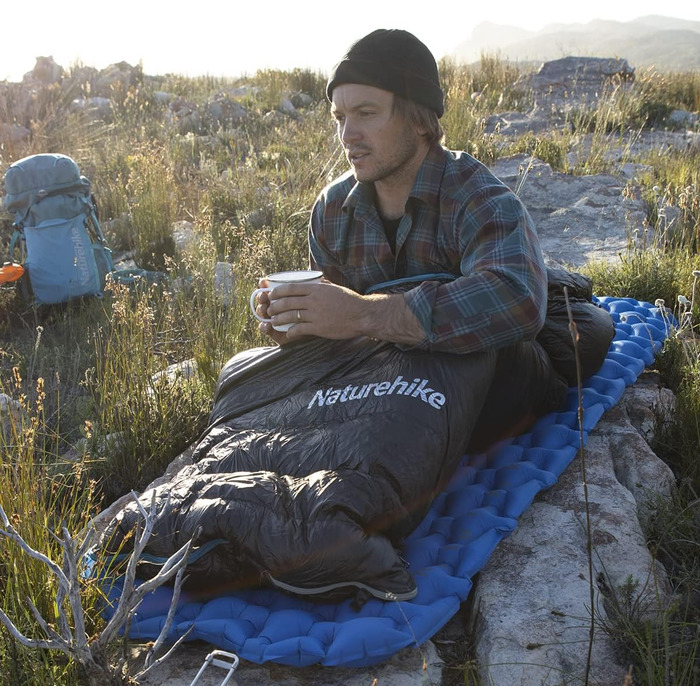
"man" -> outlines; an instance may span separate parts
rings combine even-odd
[[[522,203],[483,165],[466,153],[446,151],[440,144],[442,133],[438,120],[444,109],[436,61],[427,47],[407,31],[378,29],[356,42],[332,71],[326,88],[333,115],[351,170],[322,191],[314,206],[310,226],[311,267],[323,270],[327,285],[288,284],[260,296],[259,314],[279,324],[297,322],[286,334],[273,330],[270,323],[261,323],[261,330],[281,344],[309,335],[333,339],[367,336],[396,343],[403,349],[424,349],[460,353],[493,350],[535,337],[543,324],[546,307],[546,272],[534,226]],[[367,293],[376,285],[406,278],[414,281],[404,293]]]

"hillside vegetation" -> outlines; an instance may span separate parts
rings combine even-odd
[[[695,71],[700,69],[700,23],[692,21],[662,16],[646,16],[625,22],[602,20],[593,20],[587,23],[549,24],[536,31],[532,31],[506,25],[483,23],[476,26],[470,38],[455,48],[453,55],[456,60],[468,63],[478,61],[481,53],[497,53],[505,59],[521,61],[534,61],[553,60],[568,55],[606,57],[624,57],[634,66],[640,69],[654,68],[661,71]]]
[[[106,234],[117,259],[128,258],[141,268],[161,272],[161,283],[127,287],[111,284],[105,297],[47,309],[29,308],[12,284],[0,288],[0,390],[21,406],[0,432],[0,504],[28,544],[56,558],[61,551],[49,531],[80,532],[95,513],[129,490],[141,490],[199,435],[206,423],[218,371],[239,350],[264,343],[248,308],[248,294],[266,272],[308,266],[307,228],[311,205],[322,187],[346,169],[324,96],[325,76],[306,71],[264,71],[238,81],[137,76],[132,85],[116,81],[111,87],[112,112],[105,118],[73,108],[80,72],[74,68],[75,81],[40,87],[29,104],[21,99],[20,86],[5,86],[0,122],[23,125],[30,133],[24,141],[0,144],[0,176],[13,161],[36,152],[62,152],[74,158],[91,181]],[[669,128],[672,109],[700,111],[700,73],[650,73],[627,93],[602,96],[600,104],[575,112],[563,130],[510,140],[484,131],[485,119],[495,111],[521,110],[533,97],[515,86],[520,68],[485,55],[474,67],[443,63],[441,68],[448,105],[443,120],[448,147],[467,150],[486,162],[523,150],[559,169],[587,173],[606,170],[605,149],[624,129]],[[648,527],[652,547],[671,573],[685,605],[668,612],[668,630],[650,631],[630,614],[630,626],[621,633],[638,684],[697,683],[700,678],[697,650],[700,615],[700,471],[696,463],[700,441],[700,373],[695,343],[679,337],[670,341],[658,364],[678,396],[678,418],[662,437],[657,449],[678,474],[677,502]],[[596,294],[664,300],[678,314],[678,295],[694,300],[695,270],[700,269],[700,151],[638,156],[651,168],[638,184],[649,206],[648,225],[654,231],[659,191],[681,212],[682,226],[671,239],[659,228],[658,250],[622,251],[619,265],[588,268]],[[46,569],[0,537],[0,605],[28,637],[43,635],[25,601],[30,597],[47,620],[54,620],[55,582]],[[0,625],[0,684],[73,684],[85,681],[79,667],[59,655],[21,647]],[[173,95],[195,115],[215,103],[231,115],[207,121],[172,116]],[[214,286],[214,269],[220,261],[232,265],[237,293],[223,299]],[[90,580],[83,593],[89,633],[100,630],[99,594]],[[172,384],[155,376],[172,364],[193,359],[199,372]],[[597,144],[585,159],[572,164],[564,157],[576,136],[585,132]],[[184,246],[176,245],[171,232],[181,220],[192,223],[194,234]],[[0,213],[0,251],[6,260],[12,219]],[[695,323],[695,306],[684,308],[688,337]],[[283,98],[295,99],[295,111],[279,109]]]

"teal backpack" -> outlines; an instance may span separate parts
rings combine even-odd
[[[25,273],[18,282],[25,298],[38,306],[63,303],[79,297],[103,295],[107,274],[114,270],[111,254],[100,227],[88,179],[80,174],[79,168],[72,158],[60,154],[38,154],[27,157],[12,164],[5,173],[5,192],[4,205],[14,216],[14,231],[10,244],[10,256],[13,263],[18,250],[18,260],[24,267]]]

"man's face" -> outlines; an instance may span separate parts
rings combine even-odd
[[[406,122],[404,118],[394,110],[394,97],[392,93],[378,88],[356,84],[342,84],[333,89],[331,111],[337,125],[337,132],[356,179],[360,182],[388,182],[399,179],[405,174],[413,177],[425,154],[422,148],[424,143],[417,129]]]

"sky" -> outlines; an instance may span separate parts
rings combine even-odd
[[[600,0],[545,2],[541,0],[441,0],[437,2],[408,0],[228,0],[194,0],[190,3],[156,0],[97,0],[83,5],[62,3],[55,0],[33,0],[26,4],[17,0],[4,0],[0,15],[3,27],[0,45],[0,80],[18,81],[34,67],[36,56],[50,56],[65,69],[80,64],[100,69],[122,60],[134,65],[141,63],[146,74],[174,73],[193,76],[238,77],[266,68],[307,68],[327,74],[352,42],[377,28],[401,28],[416,34],[439,60],[470,37],[475,26],[484,21],[536,30],[553,23],[585,23],[594,19],[627,21],[646,15],[660,14],[700,22],[699,0],[675,0],[668,11],[655,0]]]

